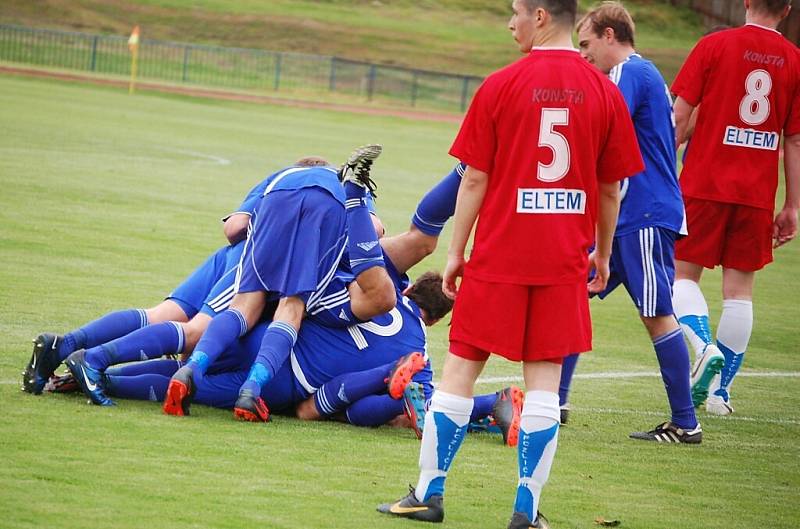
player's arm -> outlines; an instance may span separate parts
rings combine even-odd
[[[673,107],[676,123],[676,149],[690,138],[694,125],[692,119],[692,115],[695,107],[691,105],[682,97],[678,96],[675,101]]]
[[[223,231],[225,236],[231,245],[233,245],[245,239],[247,235],[247,230],[250,218],[250,215],[246,213],[238,213],[238,212],[229,216],[224,220]]]
[[[605,289],[610,274],[609,265],[613,241],[620,205],[620,187],[618,182],[599,182],[599,210],[596,229],[596,246],[590,257],[590,264],[596,272],[594,277],[588,286],[590,293],[598,293]]]
[[[773,229],[774,247],[776,248],[790,241],[797,235],[798,227],[798,212],[800,208],[800,133],[784,138],[784,160],[786,191],[786,196],[783,208],[775,218]]]
[[[448,251],[448,259],[443,278],[443,290],[449,297],[454,298],[457,292],[456,279],[462,275],[465,261],[464,256],[468,240],[476,220],[486,192],[489,177],[488,173],[481,171],[470,166],[466,169],[458,192],[455,211],[453,236]]]

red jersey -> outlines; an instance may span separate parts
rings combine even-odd
[[[680,181],[684,196],[773,210],[778,179],[779,143],[782,131],[787,136],[800,133],[800,56],[796,47],[776,31],[760,26],[749,24],[741,27],[712,34],[700,40],[690,54],[672,86],[672,91],[693,106],[699,105],[697,124],[689,146]]]
[[[641,172],[644,168],[630,116],[623,98],[616,86],[580,56],[576,49],[535,48],[529,55],[489,76],[476,93],[450,153],[466,164],[489,174],[488,187],[480,210],[472,252],[464,274],[484,281],[530,285],[567,284],[586,280],[588,248],[594,243],[598,201],[598,181],[613,182]]]

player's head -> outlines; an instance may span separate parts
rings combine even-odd
[[[577,23],[578,45],[582,56],[603,72],[607,73],[630,53],[634,46],[635,25],[629,13],[618,1],[605,1],[595,8],[591,10]]]
[[[508,23],[508,27],[521,52],[526,53],[530,51],[533,46],[556,34],[566,31],[570,31],[574,24],[577,11],[577,0],[512,0],[512,16]]]
[[[293,164],[297,167],[331,167],[330,163],[324,158],[316,155],[302,157]]]
[[[415,302],[420,309],[424,312],[423,319],[428,326],[433,325],[452,310],[453,305],[453,301],[443,294],[442,287],[442,276],[438,272],[430,271],[423,274],[411,285],[402,293]]]
[[[780,20],[786,17],[791,9],[792,0],[745,0],[745,7],[748,12],[764,16],[775,19]]]

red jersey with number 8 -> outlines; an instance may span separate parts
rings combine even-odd
[[[788,136],[800,133],[800,55],[796,47],[775,30],[752,24],[712,34],[700,40],[690,54],[672,86],[672,91],[693,106],[699,106],[697,124],[691,139],[680,181],[684,196],[773,210],[778,180],[779,151],[781,132]]]
[[[489,174],[488,186],[479,214],[472,252],[463,275],[485,281],[526,285],[547,285],[570,284],[586,280],[588,250],[594,241],[598,206],[598,181],[614,182],[641,172],[644,168],[627,106],[617,87],[572,49],[535,48],[529,55],[489,76],[477,91],[449,153],[467,165]]]

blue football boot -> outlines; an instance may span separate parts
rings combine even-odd
[[[36,395],[41,394],[46,384],[60,364],[58,353],[58,346],[63,337],[56,335],[47,333],[43,333],[33,340],[33,349],[31,358],[23,373],[22,390]]]
[[[85,350],[79,349],[71,354],[67,359],[65,363],[83,391],[93,404],[103,406],[113,406],[116,404],[105,393],[105,386],[102,372],[89,366],[85,359]]]

